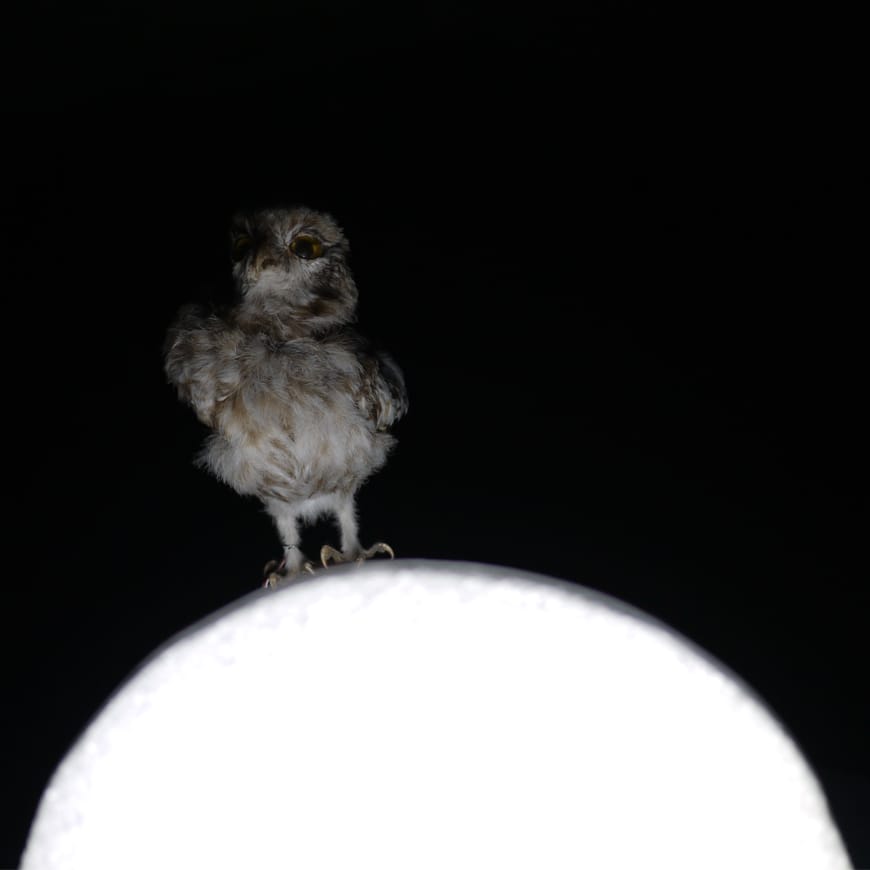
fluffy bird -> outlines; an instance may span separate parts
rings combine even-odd
[[[269,585],[313,567],[300,550],[300,523],[332,513],[340,531],[340,552],[329,546],[321,548],[320,562],[361,561],[379,553],[394,554],[384,542],[363,549],[359,541],[354,495],[366,479],[383,466],[395,441],[389,430],[409,406],[402,372],[389,356],[376,350],[352,327],[359,295],[348,264],[349,245],[341,228],[331,216],[301,206],[238,214],[230,231],[233,273],[238,299],[226,312],[208,314],[193,305],[182,308],[168,333],[165,350],[165,370],[170,383],[211,432],[197,461],[240,494],[258,496],[275,523],[285,551],[277,573],[267,570]]]

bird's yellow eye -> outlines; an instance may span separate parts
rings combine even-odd
[[[242,234],[233,239],[231,255],[234,262],[238,262],[243,259],[252,245],[252,238],[246,234]]]
[[[305,235],[298,235],[290,244],[290,250],[298,257],[302,259],[315,259],[321,256],[323,252],[323,247],[320,241],[311,236]]]

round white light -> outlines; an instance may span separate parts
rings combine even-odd
[[[280,591],[255,593],[180,636],[155,654],[112,698],[64,759],[43,796],[21,864],[22,870],[135,870],[273,868],[402,870],[432,868],[692,868],[847,868],[849,861],[812,772],[786,733],[739,681],[666,627],[603,595],[516,571],[470,564],[402,561],[338,568]]]

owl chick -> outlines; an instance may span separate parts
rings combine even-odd
[[[258,496],[275,522],[286,552],[280,568],[287,578],[312,567],[299,548],[301,522],[333,514],[340,530],[341,552],[324,545],[320,562],[362,560],[379,553],[394,554],[383,542],[364,549],[359,542],[354,496],[367,478],[383,466],[395,440],[388,430],[408,409],[403,373],[388,355],[376,351],[350,326],[355,316],[358,292],[347,262],[349,246],[342,230],[331,216],[302,207],[245,212],[234,219],[231,235],[233,274],[239,299],[227,312],[207,314],[192,306],[182,308],[166,336],[165,372],[181,398],[212,431],[197,461],[240,494]],[[270,586],[279,578],[270,573]]]

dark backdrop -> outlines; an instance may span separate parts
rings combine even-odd
[[[848,208],[861,175],[848,160],[849,49],[830,45],[822,23],[792,7],[696,13],[624,3],[487,9],[460,4],[375,8],[347,3],[270,3],[196,9],[149,3],[66,7],[32,3],[9,27],[3,205],[7,572],[3,601],[4,814],[0,866],[16,863],[38,798],[53,768],[90,716],[140,660],[177,630],[255,588],[279,542],[262,510],[191,466],[204,431],[162,379],[161,343],[174,311],[185,301],[230,298],[227,221],[239,205],[299,201],[334,212],[351,239],[362,327],[392,350],[406,372],[412,405],[390,464],[359,495],[363,541],[388,540],[400,556],[475,560],[531,569],[609,592],[665,620],[738,672],[784,721],[818,771],[856,863],[870,865],[870,708],[867,698],[866,326],[860,315],[859,224]]]

